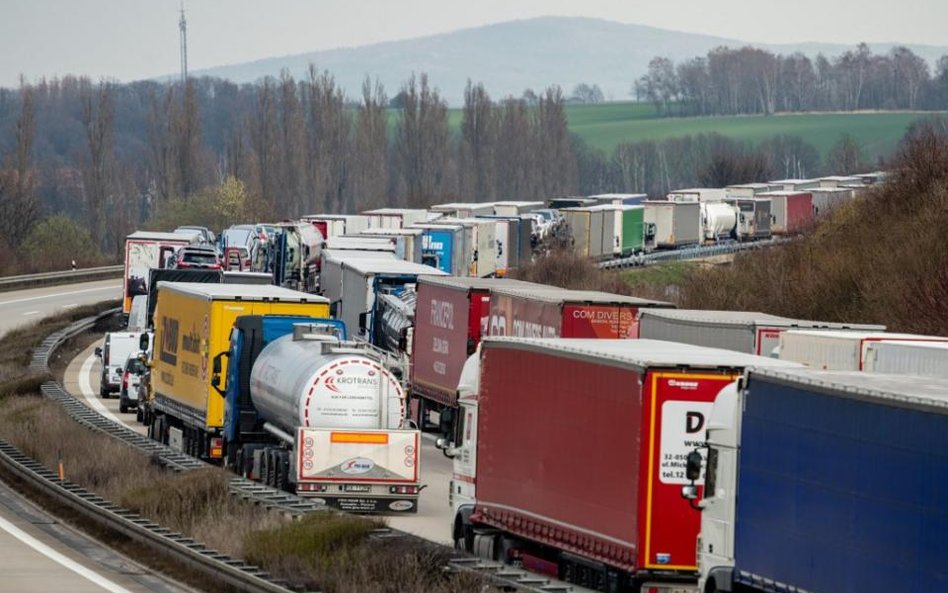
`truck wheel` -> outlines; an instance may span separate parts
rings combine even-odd
[[[108,399],[109,395],[109,391],[107,387],[103,382],[100,386],[99,392],[100,396],[104,399]]]
[[[136,408],[136,422],[141,423],[143,423],[144,417],[143,411],[141,407],[139,406],[137,407]]]
[[[128,405],[120,401],[119,408],[120,413],[127,413],[128,411]]]

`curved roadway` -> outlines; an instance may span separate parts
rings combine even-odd
[[[167,580],[52,517],[0,482],[0,572],[3,576],[0,590],[21,593],[57,591],[80,593],[184,593],[192,590]],[[108,280],[57,287],[47,287],[0,293],[0,334],[37,319],[77,306],[118,298],[121,294],[121,280]]]

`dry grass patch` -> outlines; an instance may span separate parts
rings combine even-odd
[[[446,573],[443,568],[451,555],[451,550],[427,546],[418,542],[366,539],[372,530],[385,524],[363,518],[337,514],[317,513],[305,517],[299,522],[251,535],[246,544],[248,562],[263,566],[276,575],[308,588],[321,588],[328,593],[458,593],[481,590],[486,583],[483,578],[475,575]]]

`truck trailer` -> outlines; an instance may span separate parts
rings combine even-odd
[[[673,307],[670,303],[602,292],[572,290],[549,286],[524,288],[498,285],[491,290],[490,316],[487,335],[497,336],[587,338],[639,338],[638,314],[642,309],[656,307],[660,308]]]
[[[763,356],[771,356],[779,344],[779,336],[788,329],[849,330],[884,332],[886,326],[865,324],[851,324],[793,319],[759,312],[648,308],[639,312],[639,338],[673,341],[708,347],[719,348]]]
[[[426,276],[418,278],[416,311],[412,342],[412,361],[410,378],[410,417],[423,427],[427,425],[429,413],[457,407],[457,387],[463,366],[487,332],[492,289],[516,287],[526,290],[549,288],[542,285],[505,278],[466,278]]]
[[[220,462],[224,454],[222,435],[224,416],[224,399],[212,384],[211,358],[217,353],[226,350],[235,320],[244,315],[292,315],[319,318],[329,318],[329,303],[326,298],[270,285],[212,284],[161,282],[158,288],[157,304],[154,315],[155,341],[151,375],[152,398],[146,416],[151,437],[168,443],[170,438],[182,449],[202,458]],[[220,372],[227,373],[227,363],[225,359]]]
[[[645,207],[644,218],[645,223],[653,225],[655,230],[655,243],[657,248],[669,248],[673,249],[685,246],[700,244],[701,238],[701,222],[700,203],[696,201],[647,201],[642,203]]]
[[[946,520],[941,482],[948,468],[945,456],[945,436],[948,432],[948,380],[939,378],[799,369],[755,368],[748,371],[740,387],[721,392],[713,405],[707,431],[707,458],[703,494],[690,487],[688,493],[700,499],[701,531],[698,541],[699,586],[703,593],[742,591],[765,593],[872,593],[948,591]]]
[[[664,593],[693,591],[697,576],[695,541],[701,519],[681,496],[686,454],[703,441],[704,423],[716,395],[750,365],[791,366],[781,361],[721,350],[650,340],[603,340],[486,338],[465,368],[459,388],[461,409],[455,435],[437,443],[455,462],[450,499],[455,512],[450,531],[457,546],[492,560],[519,563],[534,571],[592,589],[614,593],[637,592]]]
[[[779,357],[784,360],[794,361],[818,370],[863,370],[868,346],[875,342],[888,342],[919,341],[936,343],[941,342],[948,342],[948,337],[944,337],[871,331],[813,331],[800,329],[783,332],[779,338]]]
[[[948,343],[942,342],[885,341],[869,343],[865,351],[863,371],[870,372],[897,374],[906,374],[924,376],[948,378]]]
[[[774,191],[758,194],[758,197],[771,198],[771,212],[773,217],[771,228],[773,234],[785,235],[799,233],[814,221],[813,195],[809,192],[793,191]]]
[[[223,436],[226,464],[243,476],[308,497],[319,498],[335,508],[358,513],[416,512],[420,485],[419,451],[421,434],[404,424],[405,393],[398,379],[365,347],[344,340],[344,327],[339,321],[282,315],[244,315],[235,320],[227,350],[214,354],[212,385],[226,403]]]
[[[123,297],[123,312],[126,316],[130,310],[132,298],[139,295],[146,295],[149,291],[148,279],[150,270],[154,268],[166,268],[177,250],[184,246],[195,244],[200,240],[200,232],[194,231],[173,233],[163,232],[136,231],[125,238]]]

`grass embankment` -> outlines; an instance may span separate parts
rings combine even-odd
[[[26,370],[32,350],[48,335],[107,306],[77,309],[5,335],[0,341],[0,437],[54,471],[62,460],[67,479],[174,531],[181,532],[214,549],[258,565],[297,586],[324,590],[330,593],[387,592],[448,593],[477,590],[482,581],[468,575],[447,575],[440,571],[451,551],[403,542],[368,539],[370,531],[385,525],[382,520],[330,512],[314,513],[299,522],[228,495],[229,472],[215,467],[175,475],[152,463],[149,457],[104,435],[90,431],[71,420],[59,406],[36,395],[39,383],[48,378],[32,375]],[[145,552],[121,535],[102,533],[100,528],[78,521],[67,512],[62,517],[92,531],[127,554],[196,585],[220,591],[220,586],[181,572],[181,568]]]
[[[894,179],[841,208],[800,242],[737,256],[732,265],[712,270],[695,270],[682,284],[680,307],[711,309],[754,310],[796,318],[885,324],[889,330],[948,336],[948,233],[948,130],[925,126],[904,141],[894,166]]]

